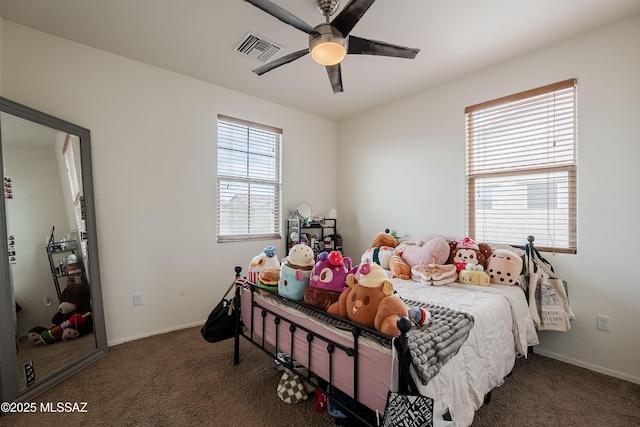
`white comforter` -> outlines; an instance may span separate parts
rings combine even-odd
[[[423,394],[434,399],[437,406],[450,408],[453,417],[459,427],[471,425],[475,412],[483,403],[485,394],[502,383],[503,379],[512,369],[515,363],[516,352],[526,357],[527,347],[538,344],[538,339],[523,291],[515,286],[492,285],[485,287],[454,283],[444,286],[430,286],[410,280],[390,279],[399,295],[406,299],[450,307],[468,313],[474,317],[474,325],[467,339],[456,355],[443,366],[438,374],[425,386],[417,382]]]

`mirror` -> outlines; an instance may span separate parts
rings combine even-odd
[[[0,263],[0,320],[2,401],[29,399],[105,354],[107,350],[98,261],[91,167],[91,150],[88,130],[0,97],[0,131],[1,155],[4,177],[4,203],[0,204],[0,233],[4,240],[3,259]]]
[[[301,202],[297,204],[296,211],[298,215],[299,215],[301,219],[306,220],[311,218],[313,212],[311,206],[306,202]]]

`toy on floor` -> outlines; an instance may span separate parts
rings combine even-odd
[[[63,321],[61,324],[49,329],[41,327],[36,327],[31,329],[28,334],[28,339],[35,344],[51,344],[61,340],[64,341],[75,339],[89,332],[93,329],[92,324],[92,314],[89,312],[83,315],[77,314],[72,315],[70,319]]]
[[[399,317],[408,315],[408,309],[404,303],[394,292],[393,284],[387,278],[386,271],[379,265],[375,263],[366,263],[360,265],[355,274],[348,274],[347,279],[348,288],[340,296],[337,302],[329,306],[327,312],[348,319],[363,326],[371,328],[390,336],[396,336],[400,333],[396,323]]]
[[[82,315],[92,311],[90,289],[85,283],[74,283],[66,286],[62,292],[58,311],[52,318],[52,323],[55,325],[60,325],[66,320],[67,320],[77,313]]]

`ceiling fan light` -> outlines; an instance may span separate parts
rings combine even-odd
[[[347,43],[345,38],[329,24],[321,24],[315,28],[321,35],[310,36],[309,50],[314,61],[322,65],[329,66],[338,64],[347,56]]]
[[[338,64],[346,57],[346,49],[341,44],[334,42],[325,42],[315,46],[311,52],[311,55],[314,61],[322,65],[329,66]]]

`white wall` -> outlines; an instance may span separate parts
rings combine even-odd
[[[108,341],[111,345],[131,339],[202,323],[233,279],[235,265],[247,266],[251,258],[268,245],[277,245],[280,256],[284,256],[284,241],[216,244],[215,220],[217,113],[278,127],[284,130],[284,212],[302,200],[308,201],[318,215],[337,205],[337,123],[331,121],[48,35],[5,20],[2,29],[2,96],[90,129],[91,133],[100,263]],[[133,292],[144,292],[144,305],[133,307]],[[322,176],[311,171],[309,153],[314,153],[313,161],[322,166]]]
[[[640,335],[637,328],[640,321],[640,285],[633,254],[634,242],[640,241],[638,222],[640,169],[637,164],[640,153],[638,121],[640,117],[640,15],[573,39],[535,52],[340,122],[339,127],[339,179],[351,189],[338,195],[346,250],[352,256],[359,256],[369,244],[373,235],[387,226],[407,235],[438,233],[452,237],[464,237],[465,185],[465,132],[464,107],[573,77],[578,79],[578,254],[549,256],[558,273],[569,282],[570,301],[577,317],[568,333],[546,332],[540,334],[541,342],[537,352],[640,383]],[[612,332],[596,331],[596,313],[611,315]]]

